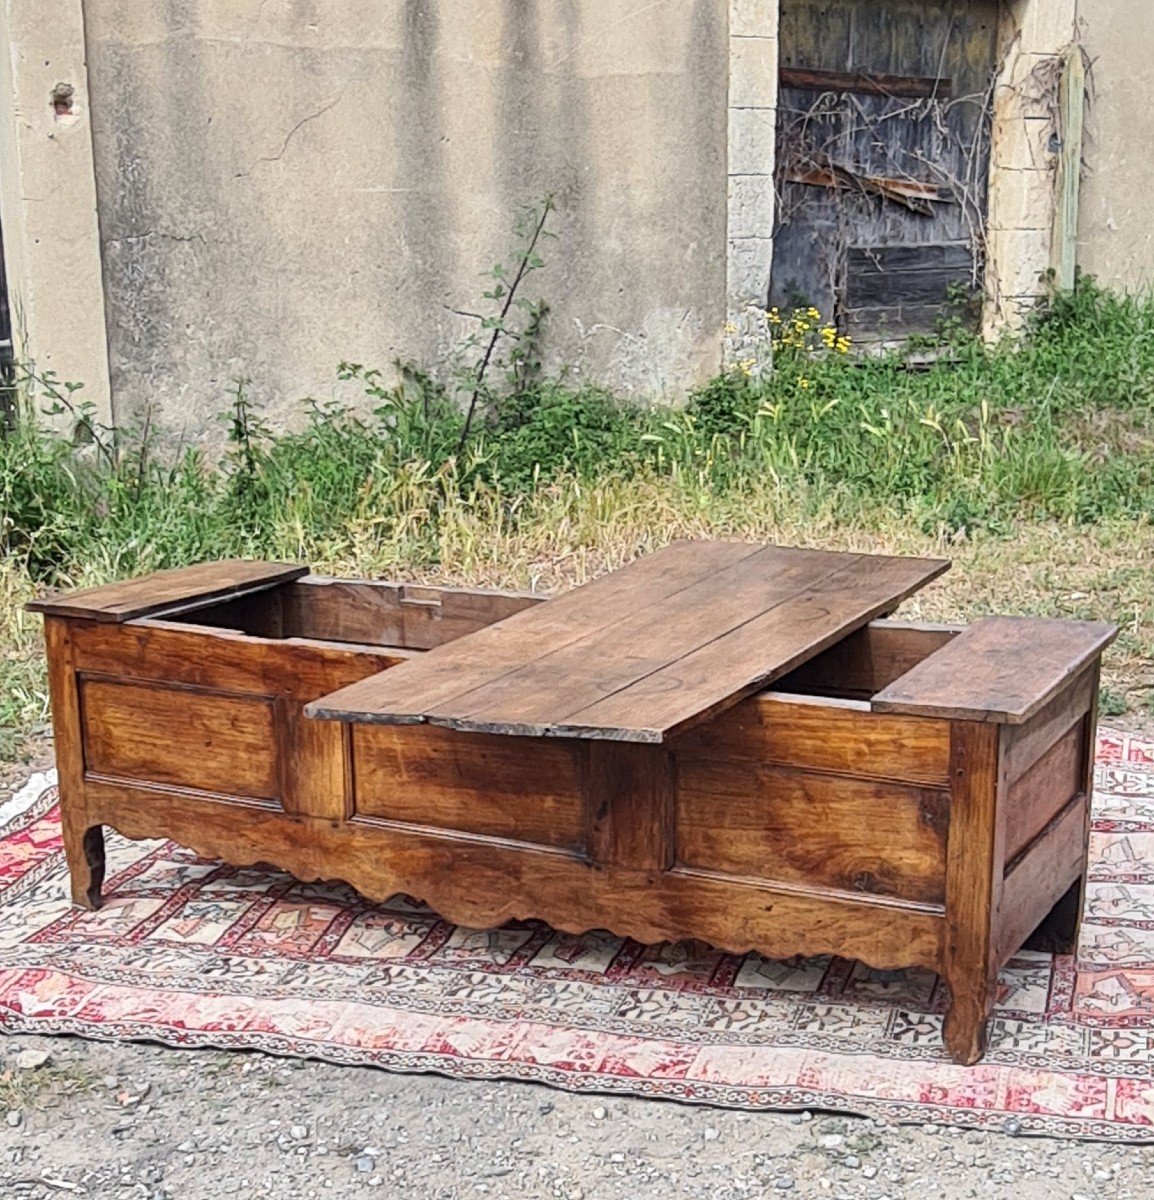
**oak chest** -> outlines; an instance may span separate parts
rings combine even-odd
[[[571,933],[601,927],[645,942],[696,937],[731,952],[849,956],[879,968],[926,967],[942,974],[952,994],[944,1035],[949,1054],[967,1065],[982,1056],[997,971],[1041,926],[1058,949],[1073,946],[1084,876],[1100,655],[1115,631],[1099,623],[989,617],[963,629],[919,626],[884,619],[903,599],[946,567],[945,563],[720,543],[679,543],[560,598],[312,578],[303,568],[244,562],[210,564],[34,602],[45,617],[65,841],[76,903],[100,904],[105,825],[131,838],[164,837],[236,865],[270,862],[302,879],[341,878],[374,900],[407,892],[456,922],[480,927],[536,917]]]

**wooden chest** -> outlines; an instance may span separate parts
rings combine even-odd
[[[848,956],[879,968],[926,967],[942,974],[953,995],[944,1033],[950,1055],[967,1065],[982,1056],[997,970],[1042,926],[1059,949],[1073,946],[1085,863],[1100,654],[1115,632],[1103,624],[990,617],[962,630],[875,619],[946,565],[883,559],[882,580],[837,592],[829,581],[846,575],[805,553],[755,547],[762,576],[726,567],[734,545],[727,552],[675,547],[556,601],[525,595],[321,579],[279,564],[215,563],[34,603],[45,616],[65,840],[77,904],[100,904],[104,825],[132,838],[165,837],[238,866],[267,861],[302,879],[343,879],[374,900],[402,892],[426,901],[449,920],[479,928],[532,917],[573,933],[599,927],[646,942],[694,937],[731,952]],[[669,572],[699,553],[721,556],[698,577],[714,581],[713,601],[692,606]]]

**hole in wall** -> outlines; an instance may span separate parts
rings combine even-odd
[[[52,90],[51,95],[51,104],[57,120],[78,116],[75,102],[75,87],[67,82],[58,82]]]

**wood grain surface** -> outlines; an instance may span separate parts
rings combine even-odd
[[[281,612],[281,636],[427,650],[473,632],[544,601],[547,597],[522,593],[434,587],[371,581],[347,581],[310,577],[278,589]]]
[[[1095,661],[1118,634],[1117,627],[1108,624],[1032,617],[987,617],[976,622],[945,646],[875,696],[871,704],[875,710],[971,721],[990,721],[1019,725],[1033,716],[1053,695]]]
[[[61,812],[62,835],[70,876],[71,893],[74,904],[89,909],[99,908],[105,871],[104,838],[97,821],[89,818],[79,691],[73,634],[78,623],[47,614],[44,624],[55,751]]]
[[[662,874],[597,863],[554,849],[354,819],[337,827],[326,821],[304,821],[264,808],[247,809],[136,785],[92,781],[88,786],[88,821],[111,826],[130,838],[163,837],[234,865],[273,863],[302,880],[343,879],[373,901],[401,893],[429,902],[445,919],[474,929],[495,928],[512,919],[541,919],[560,931],[579,933],[600,928],[647,943],[695,938],[736,954],[755,949],[770,956],[835,953],[884,969],[915,964],[933,969],[939,958],[943,916],[927,906],[873,896],[814,891],[726,879],[682,868]]]
[[[1073,796],[1082,789],[1086,748],[1086,721],[1080,719],[1034,763],[1028,771],[1010,785],[1005,805],[1006,817],[1005,854],[1007,862],[1012,862],[1038,835],[1056,814],[1062,810]]]
[[[354,812],[359,817],[369,817],[412,826],[433,828],[579,850],[585,842],[580,766],[574,743],[554,741],[532,747],[533,754],[525,754],[525,743],[490,735],[463,735],[432,727],[354,726],[352,733],[352,764],[355,783]]]
[[[813,884],[840,890],[891,896],[940,904],[944,897],[948,796],[941,791],[748,763],[692,758],[679,761],[675,828],[677,862],[740,877]]]
[[[952,995],[943,1026],[943,1039],[953,1059],[970,1066],[984,1055],[988,1037],[988,1022],[994,1003],[995,970],[993,963],[995,918],[1001,898],[1004,826],[998,815],[1003,801],[1001,728],[995,723],[959,722],[952,727],[950,821],[947,856],[946,934],[941,971]]]
[[[947,788],[950,738],[948,722],[871,713],[865,706],[766,692],[748,698],[720,716],[675,738],[670,744],[679,760],[707,759],[771,764],[852,777],[893,781]]]
[[[204,629],[165,622],[140,621],[117,626],[82,621],[73,624],[70,631],[77,669],[85,673],[176,683],[222,691],[267,695],[290,694],[305,702],[324,694],[326,686],[336,688],[378,673],[399,661],[407,661],[407,652],[295,640],[283,641],[254,638],[225,629]]]
[[[199,692],[189,689],[96,678],[81,678],[85,765],[88,772],[256,799],[279,800],[280,792],[276,768],[273,702],[271,698]]]
[[[779,691],[868,700],[949,642],[961,632],[961,626],[933,625],[878,619],[842,639],[775,682],[774,688]]]
[[[382,675],[310,705],[309,714],[320,718],[386,724],[429,723],[463,731],[657,743],[728,708],[899,603],[949,566],[943,561],[859,555],[720,542],[680,542],[546,604],[525,611]]]
[[[239,560],[225,560],[154,573],[135,579],[67,593],[30,602],[27,606],[29,611],[110,623],[120,623],[179,605],[222,599],[246,591],[270,587],[308,575],[308,568],[286,564]]]
[[[996,926],[992,962],[995,969],[1008,960],[1084,872],[1086,863],[1086,830],[1089,808],[1088,797],[1080,791],[1046,827],[1026,852],[1010,865],[1003,882],[999,919]]]

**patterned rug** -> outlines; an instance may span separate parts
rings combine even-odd
[[[1079,961],[1023,952],[1002,975],[989,1055],[974,1069],[951,1064],[940,1046],[943,987],[925,971],[878,972],[836,957],[782,962],[728,955],[695,943],[645,946],[597,932],[571,937],[531,921],[484,933],[453,926],[404,896],[373,906],[342,885],[304,885],[275,870],[241,870],[208,861],[168,843],[129,843],[110,835],[107,905],[95,915],[69,908],[52,777],[38,776],[0,811],[0,1030],[248,1049],[412,1072],[535,1081],[573,1090],[622,1093],[752,1109],[832,1109],[898,1120],[1001,1128],[1016,1132],[1128,1141],[1154,1140],[1154,743],[1107,732],[1099,740],[1091,887]]]

